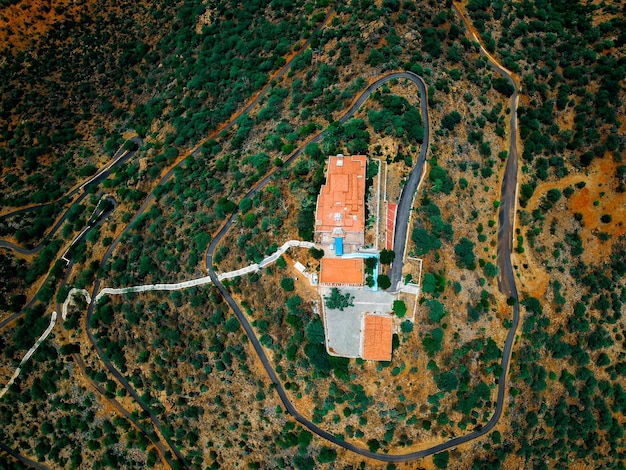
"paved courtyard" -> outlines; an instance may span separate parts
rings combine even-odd
[[[379,291],[375,292],[365,289],[339,288],[342,293],[349,293],[354,297],[352,306],[341,310],[327,309],[324,305],[326,338],[326,348],[329,354],[344,357],[361,357],[362,351],[364,320],[365,314],[388,314],[392,308],[394,296],[386,292]],[[320,295],[324,297],[330,295],[330,288],[320,287]]]

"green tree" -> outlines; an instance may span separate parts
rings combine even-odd
[[[429,293],[429,294],[434,292],[436,288],[436,281],[435,276],[431,273],[426,273],[423,280],[422,285],[422,289],[424,293]]]
[[[436,467],[440,469],[444,469],[447,468],[449,461],[449,451],[445,451],[435,454],[433,457],[433,462]]]
[[[281,255],[276,261],[276,266],[280,268],[281,269],[286,269],[287,265],[285,258]]]
[[[547,193],[547,198],[550,202],[555,203],[559,201],[561,199],[562,195],[561,191],[559,189],[553,188],[554,189],[550,189]]]
[[[300,306],[301,306],[303,301],[301,297],[297,295],[296,295],[289,297],[286,302],[287,307],[290,313],[295,314],[299,314],[301,313]]]
[[[127,140],[124,144],[124,149],[130,151],[136,151],[138,148],[138,144],[135,142],[131,140]]]
[[[322,343],[324,340],[324,329],[322,324],[320,320],[316,317],[306,328],[306,335],[308,340],[312,343]]]
[[[438,300],[434,299],[426,300],[426,304],[429,309],[429,317],[431,321],[436,323],[440,322],[442,318],[446,315],[443,305]]]
[[[401,300],[394,300],[392,309],[396,314],[399,318],[403,318],[405,316],[407,309],[405,302]]]
[[[487,262],[484,267],[483,269],[484,273],[487,277],[493,277],[497,276],[498,272],[498,268],[493,263],[489,262]]]
[[[432,250],[436,250],[441,248],[441,242],[436,236],[432,235],[424,228],[420,227],[416,227],[413,231],[411,237],[415,244],[415,253],[419,256],[428,254]]]
[[[401,327],[401,331],[404,333],[411,333],[413,330],[414,326],[412,322],[408,320],[406,320],[402,322]]]
[[[384,290],[388,289],[391,285],[391,281],[388,275],[384,274],[380,274],[377,278],[378,287]]]
[[[309,248],[309,252],[314,259],[319,260],[324,257],[324,250],[322,249],[318,249],[314,247]]]
[[[385,265],[389,265],[394,261],[395,257],[395,252],[392,250],[383,249],[380,253],[380,263]]]
[[[435,377],[435,381],[440,390],[447,392],[451,392],[458,387],[458,381],[455,370],[454,370],[441,374]]]
[[[224,328],[229,332],[233,332],[233,333],[238,331],[240,325],[238,320],[236,317],[232,317],[224,324]]]
[[[289,277],[283,277],[280,283],[281,286],[285,291],[290,292],[294,291],[295,287],[293,278]]]
[[[428,355],[432,357],[435,353],[441,350],[442,346],[442,342],[444,334],[443,330],[440,328],[436,328],[431,331],[431,333],[424,336],[422,343]]]
[[[244,214],[249,211],[252,207],[253,204],[251,199],[249,198],[244,198],[240,201],[239,206],[240,210],[242,214]]]
[[[473,249],[475,244],[465,237],[464,236],[455,247],[454,249],[458,264],[462,267],[466,267],[468,269],[473,270],[476,268],[475,259],[475,255]]]
[[[492,80],[492,85],[494,89],[500,93],[505,95],[505,96],[509,97],[513,94],[515,90],[514,86],[510,83],[508,79],[501,77],[497,77]]]
[[[354,297],[349,293],[342,294],[337,288],[332,288],[329,296],[324,297],[326,307],[330,309],[337,309],[342,311],[346,308],[354,305],[353,302]]]
[[[371,439],[367,441],[367,445],[370,451],[373,452],[377,452],[380,448],[380,443],[378,440],[374,439]]]
[[[442,117],[442,126],[450,131],[452,131],[457,124],[461,122],[462,117],[459,112],[455,111],[454,111]]]
[[[322,153],[318,144],[316,143],[311,143],[306,146],[305,150],[305,154],[315,160],[319,159],[322,155]]]
[[[428,177],[433,184],[432,188],[433,192],[437,192],[441,191],[445,194],[450,194],[454,186],[454,181],[450,178],[446,169],[438,165],[434,159],[431,159],[431,166]]]
[[[368,271],[369,269],[369,272],[373,272],[373,271],[376,267],[378,263],[378,259],[375,257],[369,257],[365,259],[365,266]]]
[[[323,447],[320,451],[319,455],[318,456],[318,461],[321,463],[330,463],[335,461],[337,457],[337,453],[335,449],[327,447]]]
[[[294,467],[298,470],[313,470],[315,467],[315,462],[313,458],[309,456],[301,456],[299,455],[293,458]]]

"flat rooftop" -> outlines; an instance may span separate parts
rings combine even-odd
[[[392,317],[373,315],[366,315],[364,320],[363,343],[362,358],[365,360],[390,361],[392,353]]]
[[[321,261],[320,283],[327,284],[356,285],[362,285],[363,281],[364,263],[362,258],[330,258],[324,257]]]
[[[317,202],[315,230],[323,232],[342,232],[365,232],[364,209],[366,165],[368,159],[363,154],[355,156],[331,156],[329,159],[326,184],[322,186]]]

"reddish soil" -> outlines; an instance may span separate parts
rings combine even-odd
[[[59,0],[49,1],[35,0],[30,2],[22,2],[0,9],[0,21],[3,25],[0,29],[0,49],[16,52],[36,45],[48,31],[56,27],[65,20],[78,18],[79,9],[72,0]]]
[[[582,214],[583,224],[582,236],[585,250],[582,256],[584,263],[593,263],[611,253],[611,248],[615,240],[620,236],[626,233],[626,211],[623,210],[626,205],[626,193],[619,193],[615,191],[615,185],[612,177],[616,172],[617,164],[612,158],[605,158],[594,163],[586,181],[586,186],[572,195],[569,201],[569,207],[573,212]],[[605,233],[612,236],[609,240],[602,242],[597,233]],[[603,223],[601,219],[603,215],[611,215],[611,222]]]

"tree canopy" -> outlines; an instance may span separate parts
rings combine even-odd
[[[326,307],[329,309],[333,309],[342,311],[346,308],[354,305],[353,302],[354,296],[349,293],[342,294],[340,290],[336,288],[332,288],[330,294],[330,295],[324,297]]]

